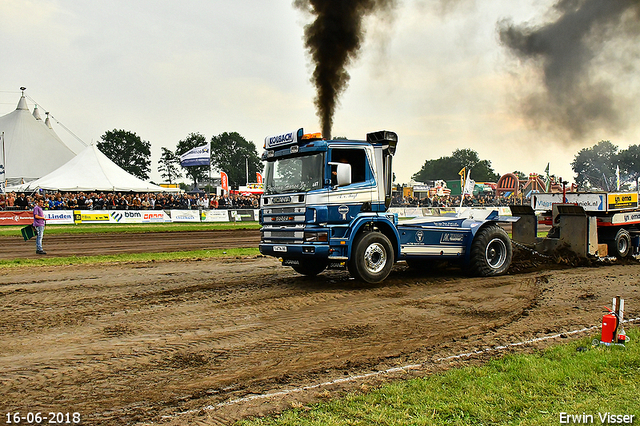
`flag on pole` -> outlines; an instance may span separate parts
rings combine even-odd
[[[463,167],[459,172],[461,184],[461,190],[463,189],[465,184],[466,178],[466,167]]]
[[[462,194],[463,196],[469,194],[469,195],[473,195],[473,191],[475,187],[475,181],[470,178],[471,170],[467,173],[467,174],[465,183]]]
[[[200,146],[192,149],[188,151],[180,156],[180,162],[182,167],[184,167],[210,165],[210,150],[209,143],[205,144],[207,145]]]
[[[221,186],[223,190],[228,192],[229,191],[228,184],[228,177],[226,173],[225,172],[221,172]]]
[[[262,173],[256,172],[256,180],[257,178],[256,182],[261,184],[262,182],[263,184],[263,176],[260,174]]]
[[[545,171],[546,175],[545,188],[545,192],[550,192],[551,179],[550,178],[550,163],[548,163],[546,168]]]
[[[618,164],[616,167],[616,177],[617,191],[621,190],[620,189],[620,172]]]

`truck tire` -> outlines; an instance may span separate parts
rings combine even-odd
[[[322,272],[326,267],[326,263],[315,260],[300,260],[300,265],[292,265],[293,269],[300,274],[307,276],[315,276]]]
[[[380,232],[368,232],[361,235],[355,240],[348,265],[349,272],[357,279],[373,284],[381,282],[390,274],[394,261],[394,251],[391,242],[385,235]]]
[[[608,243],[609,254],[614,256],[618,258],[624,258],[628,256],[630,252],[631,248],[631,237],[629,232],[625,228],[620,228],[616,234],[613,240]]]
[[[502,228],[497,225],[489,225],[480,229],[475,236],[471,246],[470,260],[469,269],[472,274],[480,276],[492,276],[499,275],[505,272],[510,265],[512,258],[512,249],[511,242],[507,234]]]

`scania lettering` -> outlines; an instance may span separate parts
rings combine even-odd
[[[266,162],[263,195],[260,208],[261,237],[260,250],[262,254],[281,258],[283,264],[304,275],[314,276],[326,269],[347,269],[354,278],[375,284],[387,278],[395,261],[406,261],[411,267],[428,268],[435,261],[447,260],[457,262],[477,275],[489,276],[502,274],[509,268],[512,256],[511,240],[497,222],[515,222],[517,217],[499,216],[497,210],[482,218],[462,217],[452,215],[399,221],[397,215],[389,213],[392,187],[392,161],[398,142],[396,132],[380,131],[367,134],[365,140],[323,140],[320,133],[306,134],[301,130],[265,138],[263,158]]]

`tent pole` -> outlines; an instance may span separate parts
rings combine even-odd
[[[2,149],[3,157],[2,161],[3,171],[3,175],[4,175],[2,179],[3,180],[2,185],[3,192],[7,185],[7,177],[6,160],[5,139],[5,132],[3,131],[1,137],[2,135]]]

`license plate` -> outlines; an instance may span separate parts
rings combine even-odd
[[[273,248],[274,252],[287,252],[287,247],[285,246],[274,246]]]

